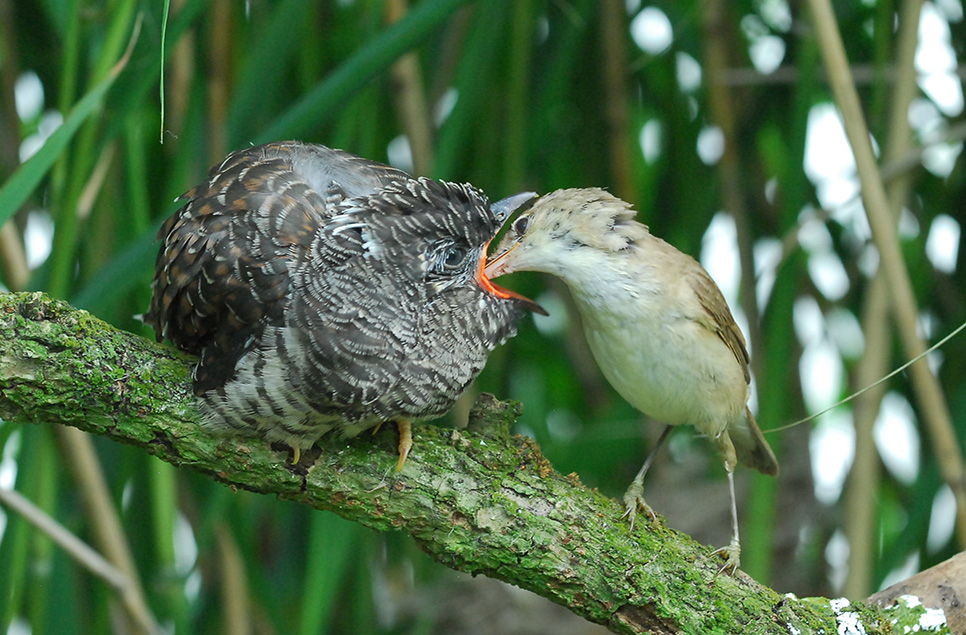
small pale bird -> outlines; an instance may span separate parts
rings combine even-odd
[[[510,213],[535,195],[527,192],[492,204],[473,186],[410,177],[405,172],[331,148],[289,141],[242,149],[211,169],[207,180],[184,194],[185,205],[163,224],[150,310],[144,317],[159,337],[201,358],[193,370],[193,387],[206,425],[229,432],[286,444],[293,449],[293,463],[326,432],[337,429],[349,437],[393,419],[400,427],[398,470],[404,464],[412,444],[410,421],[444,414],[483,367],[489,352],[513,335],[524,308],[543,311],[527,299],[492,284],[483,272],[487,245]]]
[[[566,189],[543,196],[512,222],[485,271],[491,277],[527,269],[556,275],[567,284],[579,309],[586,338],[603,375],[629,403],[649,417],[667,424],[662,440],[673,425],[691,424],[715,443],[727,471],[731,496],[732,542],[718,551],[727,559],[723,569],[736,570],[741,560],[733,472],[738,461],[769,475],[777,475],[778,463],[747,406],[749,395],[749,358],[744,339],[717,285],[696,261],[650,233],[646,226],[636,221],[632,206],[600,189]],[[623,497],[632,525],[639,506],[653,516],[643,497],[643,480],[654,450]]]

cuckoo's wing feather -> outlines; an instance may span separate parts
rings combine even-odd
[[[285,149],[292,152],[293,169],[318,191],[326,195],[327,203],[337,203],[344,199],[370,195],[393,182],[407,181],[411,179],[410,175],[398,169],[340,150],[317,145],[286,142]]]
[[[284,304],[291,286],[290,273],[293,260],[310,246],[317,233],[348,193],[379,189],[382,183],[405,177],[405,173],[328,148],[285,141],[235,152],[210,171],[208,179],[183,195],[188,203],[164,224],[159,235],[164,242],[157,261],[153,300],[144,320],[154,328],[159,339],[168,338],[180,348],[203,356],[195,377],[196,391],[203,392],[228,380],[252,336],[267,324],[279,324],[283,318]]]

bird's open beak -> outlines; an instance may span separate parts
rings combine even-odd
[[[504,256],[509,250],[506,251],[488,264],[486,256],[486,249],[489,245],[488,242],[480,257],[477,274],[477,280],[482,288],[496,296],[505,299],[514,298],[523,302],[526,308],[536,313],[543,315],[548,315],[547,311],[534,301],[513,291],[500,286],[492,282],[488,276],[488,272],[495,262]]]
[[[495,278],[510,272],[508,271],[506,258],[509,254],[514,249],[519,245],[519,241],[514,241],[511,245],[495,256],[487,260],[484,270],[486,275],[490,278]]]

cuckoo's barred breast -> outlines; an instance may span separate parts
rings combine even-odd
[[[296,142],[281,142],[237,151],[211,170],[207,180],[184,194],[185,205],[163,225],[150,309],[145,318],[159,337],[201,357],[194,371],[194,387],[206,423],[305,449],[331,428],[353,434],[393,417],[423,418],[444,413],[480,371],[489,352],[513,334],[527,300],[492,285],[482,273],[486,247],[511,209],[530,197],[514,197],[490,205],[484,194],[472,186],[411,177],[402,171],[337,150]]]

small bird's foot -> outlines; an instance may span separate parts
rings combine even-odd
[[[657,517],[654,511],[646,502],[643,496],[643,484],[635,480],[628,488],[623,497],[623,501],[625,505],[625,511],[621,518],[629,518],[630,524],[630,531],[633,531],[638,508],[651,517],[651,520],[656,522]]]
[[[731,541],[729,545],[718,549],[711,554],[712,556],[719,554],[723,556],[725,560],[725,564],[719,569],[716,575],[726,571],[729,575],[734,575],[740,564],[740,544],[736,502],[733,471],[734,469],[734,460],[725,462],[728,477],[731,509],[732,533]],[[734,450],[730,440],[726,439],[731,447],[730,453],[733,458]]]
[[[729,545],[718,549],[712,552],[711,556],[720,555],[725,559],[725,564],[718,569],[718,574],[725,572],[729,575],[734,575],[740,565],[740,553],[741,551],[740,544],[737,538],[733,538]]]
[[[397,422],[400,435],[399,445],[398,443],[399,458],[396,469],[397,472],[401,471],[413,445],[412,437],[411,424],[409,420],[405,418],[400,418]]]
[[[293,452],[292,462],[292,466],[296,466],[300,460],[301,452],[299,447],[292,445],[291,448]]]
[[[657,515],[646,502],[643,496],[643,480],[658,451],[668,436],[672,427],[668,425],[663,430],[658,440],[648,455],[644,463],[623,496],[626,511],[622,517],[630,517],[630,530],[633,531],[637,511],[639,507],[651,517],[652,522],[657,522]]]

